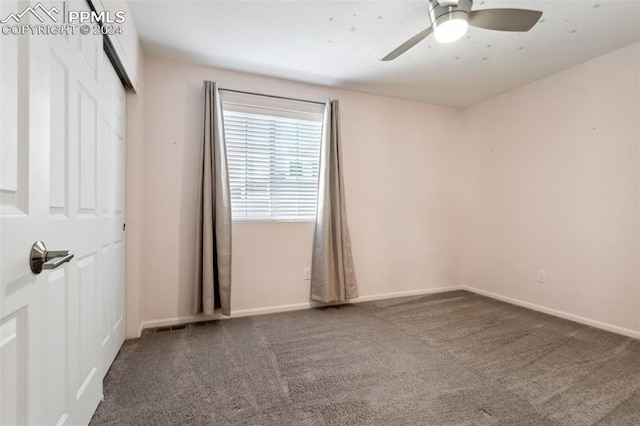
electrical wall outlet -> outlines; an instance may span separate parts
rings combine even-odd
[[[309,267],[305,268],[304,269],[304,280],[310,280],[311,278],[311,268],[307,268]]]
[[[538,270],[537,273],[537,282],[540,283],[546,283],[546,270]]]

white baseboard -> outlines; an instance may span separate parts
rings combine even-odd
[[[143,330],[151,328],[172,326],[190,323],[208,321],[213,320],[220,319],[224,316],[218,314],[218,315],[209,316],[199,315],[192,315],[175,317],[171,317],[154,320],[150,320],[141,322],[139,329],[138,338],[142,335]]]
[[[211,316],[197,315],[192,315],[166,318],[154,320],[143,321],[139,327],[138,338],[144,329],[170,326],[221,319],[225,319],[268,314],[308,309],[326,306],[332,306],[347,303],[356,303],[402,297],[432,294],[464,289],[460,286],[447,286],[427,289],[412,290],[380,294],[364,296],[344,302],[328,303],[321,303],[312,301],[294,304],[236,310],[232,311],[230,317],[217,314]]]
[[[640,331],[630,329],[595,320],[555,309],[546,307],[532,303],[494,293],[469,286],[461,286],[460,289],[466,290],[478,294],[515,305],[520,306],[547,314],[604,330],[630,337],[640,339]]]
[[[351,300],[352,303],[357,303],[362,302],[395,298],[399,297],[403,297],[423,295],[440,293],[454,291],[463,289],[462,286],[456,286],[448,286],[424,289],[412,290],[397,292],[385,293],[374,295],[366,296],[362,296],[356,299]]]
[[[640,339],[640,331],[630,329],[618,326],[528,302],[469,286],[447,286],[434,288],[386,293],[364,296],[351,300],[346,303],[356,303],[402,297],[432,294],[460,290],[464,290],[505,302],[551,315],[625,336]],[[217,314],[212,316],[192,315],[166,318],[155,320],[144,321],[140,324],[138,338],[144,329],[178,325],[196,322],[260,315],[308,309],[324,306],[343,304],[342,302],[327,304],[310,301],[301,303],[239,310],[232,311],[230,317]]]

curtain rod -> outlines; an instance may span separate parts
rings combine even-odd
[[[229,89],[220,88],[219,90],[221,91],[237,93],[251,95],[262,96],[271,98],[287,100],[314,104],[325,105],[325,102],[321,102],[301,99],[281,96],[271,95],[253,92],[244,91]]]

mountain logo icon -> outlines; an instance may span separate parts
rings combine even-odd
[[[25,9],[19,13],[10,13],[4,20],[0,20],[0,24],[5,24],[12,20],[16,23],[19,23],[23,17],[29,14],[33,15],[40,23],[44,23],[47,16],[49,18],[55,23],[59,22],[57,18],[54,14],[58,14],[59,10],[55,7],[48,9],[40,3],[38,3],[34,6],[30,6]]]

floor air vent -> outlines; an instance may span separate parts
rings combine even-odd
[[[159,327],[155,329],[155,331],[156,333],[163,332],[179,330],[184,330],[186,327],[186,325],[177,325],[175,326],[163,327]]]

